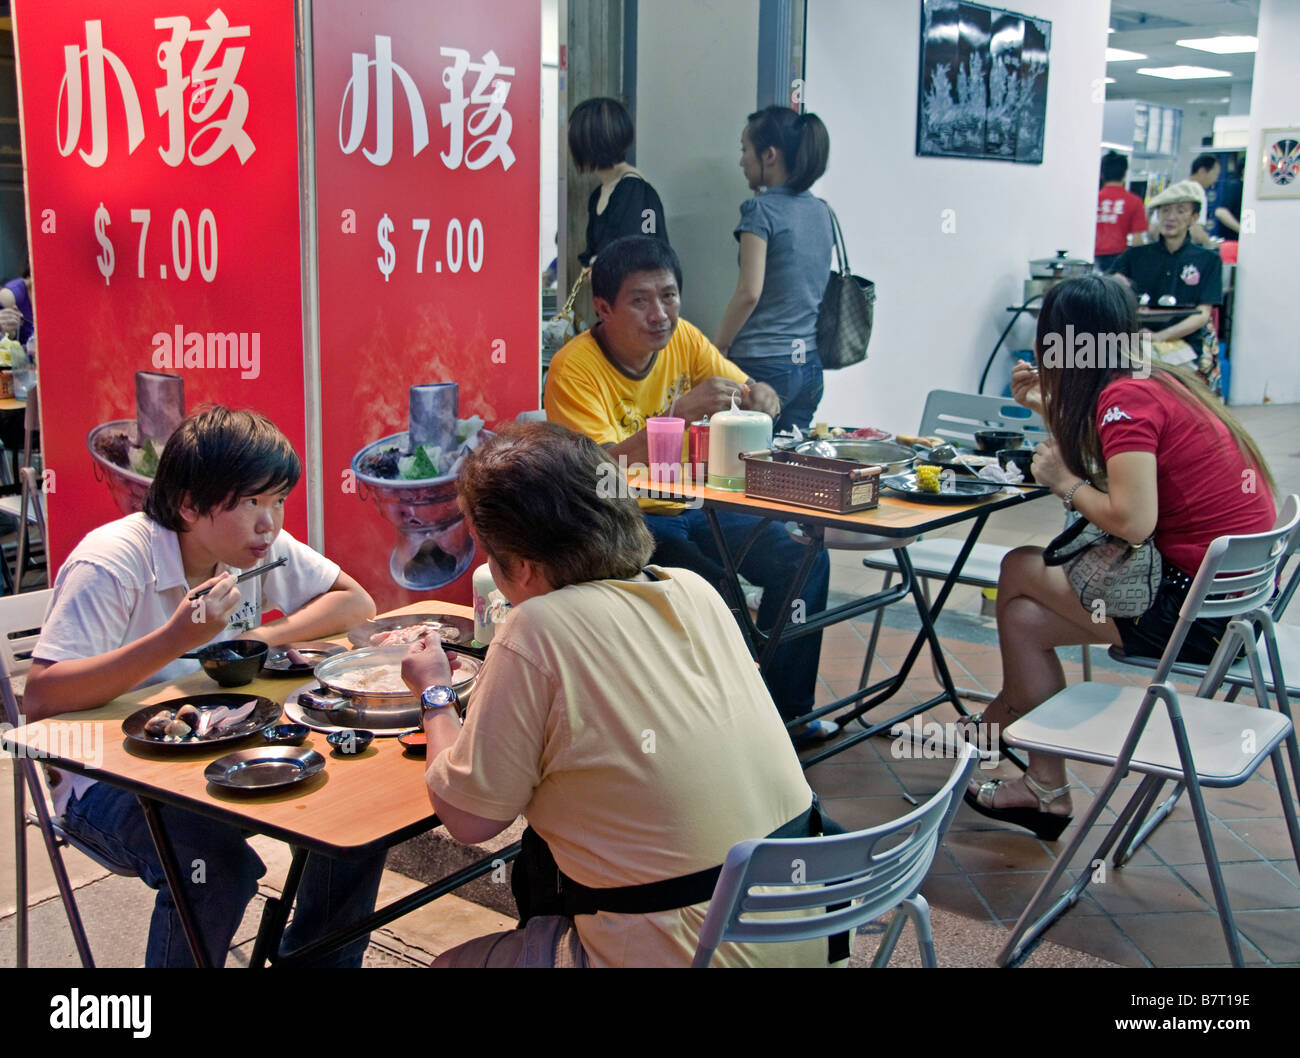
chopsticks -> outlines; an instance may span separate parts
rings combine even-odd
[[[241,583],[249,579],[263,575],[287,562],[287,557],[283,557],[275,561],[242,573],[236,580],[236,584]],[[192,601],[208,594],[213,588],[209,587],[198,590],[187,597]]]

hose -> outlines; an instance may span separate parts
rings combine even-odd
[[[1002,333],[989,356],[982,373],[977,392],[983,396],[988,375],[999,351],[1013,326],[1022,314],[1029,310],[1034,303],[1042,300],[1044,294],[1036,294],[1029,298],[1020,306],[1016,309],[1010,321]]]

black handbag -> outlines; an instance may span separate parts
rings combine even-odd
[[[858,363],[866,358],[874,320],[875,284],[871,281],[852,274],[841,228],[834,211],[827,205],[832,224],[837,267],[831,271],[818,312],[816,327],[817,350],[824,369],[839,369]]]
[[[1043,561],[1046,566],[1062,566],[1082,605],[1090,611],[1097,611],[1099,602],[1103,617],[1138,617],[1147,611],[1153,602],[1162,580],[1162,561],[1151,537],[1138,546],[1110,534],[1079,516],[1043,550]]]

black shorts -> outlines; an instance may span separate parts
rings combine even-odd
[[[1130,656],[1160,658],[1175,630],[1180,611],[1192,582],[1191,578],[1166,562],[1161,583],[1151,607],[1137,618],[1114,618],[1113,622],[1120,632],[1124,653]],[[1203,618],[1193,623],[1177,660],[1181,662],[1206,665],[1211,661],[1227,628],[1228,618]]]

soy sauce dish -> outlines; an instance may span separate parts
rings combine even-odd
[[[334,749],[336,753],[345,756],[361,755],[375,738],[374,733],[368,730],[354,729],[345,729],[331,732],[327,735],[327,741]]]

